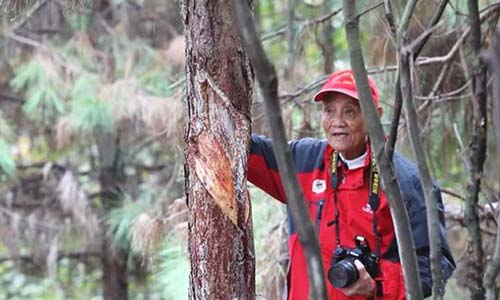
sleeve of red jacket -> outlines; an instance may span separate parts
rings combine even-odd
[[[248,180],[267,193],[282,202],[286,201],[285,193],[279,174],[276,161],[272,147],[271,139],[256,134],[252,134],[251,139],[251,145],[248,163]]]

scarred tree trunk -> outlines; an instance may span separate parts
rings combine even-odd
[[[186,132],[185,165],[186,195],[190,213],[189,222],[189,249],[191,264],[189,299],[254,299],[255,277],[252,230],[249,198],[246,183],[246,170],[250,132],[250,112],[253,75],[246,55],[230,17],[229,0],[184,0],[183,13],[185,26],[187,66],[187,84],[189,123]]]

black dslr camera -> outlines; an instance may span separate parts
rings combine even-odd
[[[365,238],[361,236],[356,236],[354,240],[355,242],[356,248],[352,249],[337,247],[334,252],[332,258],[330,268],[328,272],[328,279],[332,285],[338,288],[345,288],[358,280],[359,274],[354,262],[357,258],[362,263],[372,278],[376,276],[378,272],[378,258],[375,254],[371,252]]]

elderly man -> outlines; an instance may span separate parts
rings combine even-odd
[[[316,226],[327,282],[328,299],[334,300],[355,299],[405,299],[404,282],[390,210],[384,191],[378,185],[379,175],[373,158],[352,72],[344,70],[332,74],[319,92],[314,96],[314,100],[322,104],[322,126],[327,140],[307,139],[289,142],[295,165],[295,171],[305,197],[312,221]],[[396,152],[393,161],[410,219],[424,294],[429,297],[432,283],[430,271],[429,246],[424,198],[416,166]],[[261,136],[253,135],[249,163],[248,177],[250,181],[280,201],[286,203],[286,198],[273,153],[271,140]],[[290,259],[286,292],[287,300],[308,300],[308,280],[305,256],[289,213],[289,249]],[[445,281],[456,267],[445,238],[444,220],[440,203],[442,254],[441,263]],[[379,94],[373,81],[369,79],[370,89],[380,117],[383,112],[379,104]]]

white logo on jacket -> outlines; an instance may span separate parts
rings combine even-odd
[[[312,191],[317,194],[323,193],[326,189],[326,181],[322,179],[315,179],[312,184]]]
[[[373,214],[373,212],[370,205],[368,203],[361,209],[365,212],[371,214]]]

